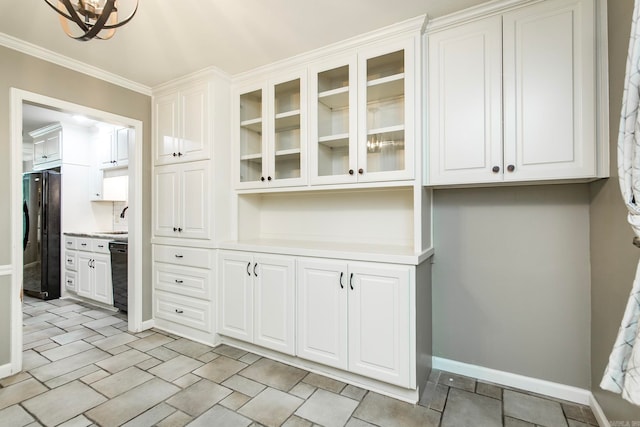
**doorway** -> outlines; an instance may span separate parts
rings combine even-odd
[[[23,151],[23,110],[24,106],[36,106],[50,112],[70,117],[74,115],[81,116],[96,123],[102,123],[131,130],[132,135],[128,147],[128,201],[126,210],[128,234],[128,330],[135,332],[143,330],[142,313],[142,154],[143,129],[141,121],[125,117],[29,92],[13,88],[11,92],[11,165],[12,249],[11,317],[12,321],[11,334],[12,349],[11,354],[11,372],[16,373],[22,369],[22,307],[19,297],[23,282],[23,244],[22,177],[24,156]],[[114,203],[112,210],[117,210]]]

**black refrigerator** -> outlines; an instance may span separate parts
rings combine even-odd
[[[36,172],[23,173],[23,287],[26,294],[46,300],[59,298],[61,290],[61,259],[60,255],[61,247],[60,205],[61,183],[60,172],[45,170]]]

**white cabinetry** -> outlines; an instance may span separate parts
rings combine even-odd
[[[33,144],[34,155],[33,160],[34,168],[46,168],[47,164],[52,164],[61,160],[62,127],[58,124],[54,124],[30,133],[30,136],[34,139]]]
[[[62,166],[62,164],[69,164],[87,166],[91,163],[90,146],[90,137],[87,129],[67,123],[54,123],[28,133],[33,139],[34,158],[33,161],[33,170],[39,170],[48,169]]]
[[[94,239],[82,237],[73,238],[65,235],[65,245],[75,238],[77,251],[72,254],[67,249],[66,263],[67,277],[69,277],[69,272],[77,268],[77,275],[72,273],[71,280],[75,279],[75,286],[67,282],[67,289],[76,291],[79,296],[88,298],[107,305],[113,305],[113,294],[111,272],[111,265],[107,239]]]
[[[411,293],[410,268],[380,264],[335,261],[318,259],[298,259],[298,304],[297,353],[300,357],[390,383],[406,387],[411,385],[412,346],[410,297]]]
[[[220,324],[219,333],[225,335],[288,354],[295,354],[295,261],[293,257],[239,252],[221,251],[219,257],[219,308]]]
[[[538,2],[511,10],[505,9],[501,14],[469,21],[467,15],[460,23],[439,28],[438,20],[433,20],[428,29],[429,184],[463,184],[520,181],[594,178],[604,174],[597,156],[605,150],[597,144],[598,121],[597,95],[595,2],[588,0],[558,0]]]
[[[210,186],[212,185],[210,175],[210,164],[206,161],[200,161],[171,165],[159,166],[154,169],[154,206],[153,216],[154,232],[155,236],[175,237],[195,239],[210,239],[210,212],[211,201]]]
[[[102,136],[101,140],[99,142],[99,150],[100,164],[101,168],[106,168],[123,167],[128,165],[128,155],[130,132],[128,128],[120,128]]]
[[[213,342],[213,337],[209,336],[213,329],[212,291],[214,284],[212,270],[212,250],[160,245],[154,245],[154,264],[153,273],[154,293],[153,302],[155,320],[166,328],[184,333],[185,327],[195,331],[191,335],[208,342]]]
[[[310,166],[312,184],[325,184],[413,179],[414,174],[413,160],[414,146],[413,135],[414,89],[413,38],[396,43],[377,46],[360,51],[350,59],[340,59],[316,64],[310,68],[311,125]]]
[[[177,90],[173,89],[154,96],[154,134],[155,142],[154,147],[155,161],[156,165],[171,163],[195,161],[210,158],[211,144],[210,87],[209,81],[202,81]]]
[[[237,141],[239,145],[236,150],[239,161],[239,169],[236,176],[238,188],[257,188],[269,186],[276,187],[299,185],[306,183],[306,72],[295,72],[270,81],[251,84],[237,89],[234,98],[239,102],[236,106],[238,127]]]

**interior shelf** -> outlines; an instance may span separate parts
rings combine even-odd
[[[261,160],[262,158],[262,154],[261,153],[257,153],[253,154],[242,155],[240,158],[240,159],[244,161]]]
[[[400,97],[404,96],[404,73],[394,75],[372,80],[367,83],[368,90],[367,91],[367,98],[368,102],[373,102],[387,99]]]
[[[404,132],[405,128],[404,124],[401,125],[391,126],[373,129],[368,130],[367,135],[392,134],[390,136],[404,136]]]
[[[262,118],[254,118],[256,119],[245,120],[240,123],[241,127],[250,130],[254,132],[261,133],[262,131]]]
[[[300,110],[298,109],[296,110],[290,111],[278,114],[276,114],[275,119],[275,131],[278,132],[300,127]]]
[[[349,145],[349,133],[343,133],[341,134],[331,135],[318,138],[318,143],[325,146],[332,148],[339,147],[345,147]]]
[[[339,109],[348,107],[349,103],[349,86],[339,88],[322,92],[318,94],[319,102],[331,109]]]
[[[297,158],[299,158],[301,151],[299,148],[295,148],[297,149],[292,149],[280,150],[275,152],[275,156],[282,160]]]

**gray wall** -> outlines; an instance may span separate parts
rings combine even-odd
[[[436,190],[434,196],[434,231],[435,253],[433,271],[433,340],[434,356],[584,388],[590,387],[589,326],[590,309],[589,234],[589,189],[587,184]]]
[[[143,218],[150,218],[151,158],[151,100],[149,96],[143,95],[29,56],[0,46],[0,132],[2,142],[0,148],[0,194],[10,195],[10,157],[9,152],[10,130],[10,88],[14,87],[97,109],[140,120],[144,123],[143,172]],[[150,221],[143,221],[143,283],[145,299],[143,314],[143,320],[151,319],[151,278]],[[11,254],[10,207],[3,203],[0,207],[0,265],[11,264]],[[0,366],[9,362],[9,328],[3,316],[9,312],[10,302],[4,285],[0,293],[0,360]]]
[[[609,0],[608,6],[609,34],[610,126],[611,178],[591,184],[591,270],[592,274],[591,293],[592,297],[591,320],[592,390],[610,421],[640,421],[640,408],[632,405],[621,399],[619,395],[601,390],[599,384],[615,339],[629,294],[640,254],[640,250],[631,245],[633,233],[626,220],[626,211],[620,195],[617,170],[617,136],[633,4],[632,0]]]

